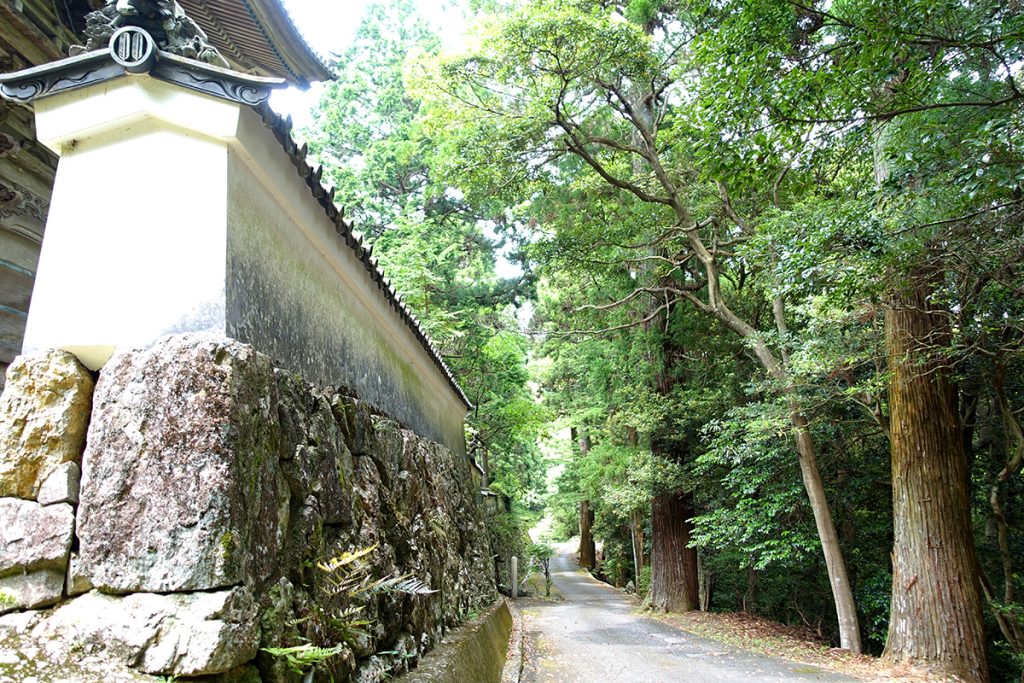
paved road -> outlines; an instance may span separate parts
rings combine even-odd
[[[527,657],[521,683],[555,682],[560,683],[677,683],[687,681],[703,683],[767,681],[834,682],[854,680],[805,665],[743,651],[718,642],[687,634],[661,622],[631,613],[631,605],[623,595],[579,570],[567,555],[553,557],[551,570],[554,586],[566,597],[563,603],[522,601]]]

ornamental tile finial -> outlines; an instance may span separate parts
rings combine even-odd
[[[282,79],[258,77],[238,72],[160,49],[156,39],[143,26],[125,25],[112,32],[107,47],[92,49],[58,61],[9,74],[0,74],[0,97],[26,103],[54,94],[84,88],[117,79],[130,74],[147,74],[153,78],[222,99],[252,106],[265,105],[272,89],[282,87],[287,83]]]
[[[132,26],[141,28],[151,35],[155,41],[158,50],[178,56],[224,67],[229,65],[216,49],[210,44],[206,35],[194,21],[187,16],[175,0],[108,0],[104,7],[87,15],[85,34],[88,40],[84,46],[72,46],[68,54],[75,56],[107,47],[112,36],[121,28]]]

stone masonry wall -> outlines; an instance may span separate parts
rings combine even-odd
[[[299,681],[308,665],[263,650],[312,644],[337,650],[316,667],[316,680],[375,682],[404,671],[469,613],[493,603],[495,594],[492,554],[467,459],[373,414],[357,398],[307,384],[241,343],[222,338],[184,335],[168,337],[149,349],[116,354],[95,381],[70,354],[55,351],[21,358],[10,368],[0,414],[0,613],[0,681],[41,680],[110,681],[147,680],[144,674],[227,681]],[[404,578],[423,582],[414,595],[394,591],[393,584]],[[351,553],[331,569],[330,560]]]

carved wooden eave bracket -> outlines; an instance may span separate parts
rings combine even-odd
[[[287,86],[284,79],[253,76],[158,50],[152,36],[142,28],[132,26],[120,29],[112,36],[107,47],[32,68],[8,74],[0,74],[0,95],[13,101],[29,103],[42,97],[104,83],[124,76],[146,74],[154,78],[222,99],[252,106],[266,102],[273,90]]]

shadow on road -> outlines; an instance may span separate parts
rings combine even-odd
[[[664,623],[633,613],[631,601],[619,591],[598,581],[576,566],[569,544],[563,544],[551,563],[552,580],[556,590],[564,596],[564,602],[556,603],[525,599],[519,603],[523,613],[526,659],[522,683],[557,682],[675,683],[686,681],[713,683],[763,681],[851,681],[855,680],[806,665],[749,652],[680,631]]]

